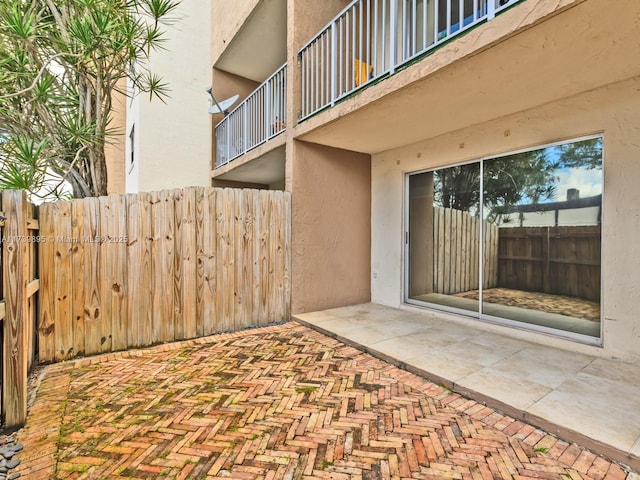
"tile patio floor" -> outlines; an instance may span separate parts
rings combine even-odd
[[[571,444],[399,368],[298,323],[291,323],[47,366],[40,371],[40,383],[24,429],[18,433],[18,441],[24,444],[19,471],[27,479],[70,479],[149,478],[194,479],[217,478],[258,479],[361,479],[442,478],[471,480],[543,478],[623,480],[628,474],[618,466],[576,444]]]
[[[640,365],[574,353],[501,335],[464,323],[446,320],[434,313],[416,308],[396,309],[374,304],[366,304],[298,315],[298,320],[371,353],[495,407],[518,418],[526,420],[569,439],[587,446],[640,470]]]

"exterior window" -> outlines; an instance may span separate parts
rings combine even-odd
[[[135,162],[135,124],[131,129],[129,136],[129,150],[130,154],[129,159],[129,166],[128,171],[130,172],[133,170]]]
[[[407,300],[515,325],[557,331],[569,336],[589,338],[600,338],[601,253],[602,163],[602,137],[597,137],[410,175],[408,181],[408,236]]]

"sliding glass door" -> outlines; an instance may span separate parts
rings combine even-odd
[[[473,312],[478,312],[478,298],[462,298],[460,294],[478,289],[480,245],[480,223],[478,219],[480,200],[480,163],[474,163],[409,176],[409,298],[419,301],[454,307]]]
[[[537,149],[409,175],[408,180],[407,301],[518,326],[559,332],[570,336],[600,338],[600,263],[602,188],[602,137],[597,137],[543,147]]]

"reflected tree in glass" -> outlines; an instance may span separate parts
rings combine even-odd
[[[485,238],[485,253],[482,304],[483,314],[591,336],[599,336],[600,304],[600,254],[602,183],[602,138],[596,138],[488,160],[483,163],[483,215],[488,222],[498,227],[497,258],[486,258],[494,252],[490,248],[494,240]]]
[[[409,298],[477,313],[479,309],[477,298],[463,298],[461,294],[478,289],[479,275],[479,232],[480,164],[476,162],[471,164],[456,166],[410,176],[409,184]]]

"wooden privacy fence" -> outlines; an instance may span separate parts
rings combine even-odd
[[[433,291],[437,293],[452,294],[479,289],[480,224],[481,220],[463,211],[450,208],[434,207],[433,228],[434,239],[433,246]],[[484,243],[483,270],[484,277],[483,288],[488,289],[496,286],[498,282],[498,226],[484,221],[483,229]]]
[[[25,192],[4,190],[1,196],[0,226],[2,226],[0,249],[2,300],[0,300],[0,319],[2,323],[0,344],[2,368],[1,392],[2,396],[1,409],[4,427],[16,427],[22,425],[26,419],[27,397],[27,379],[28,373],[35,359],[36,294],[40,288],[37,276],[38,209],[33,205],[28,203]]]
[[[40,243],[41,292],[39,336],[39,359],[43,362],[58,361],[76,356],[109,352],[261,325],[290,318],[290,194],[282,191],[195,188],[134,195],[101,197],[44,204],[40,206],[41,236],[48,241]]]
[[[600,274],[601,256],[601,226],[521,227],[500,228],[493,224],[484,221],[483,289],[497,287],[570,296],[600,302],[601,278]],[[479,289],[480,224],[479,219],[462,211],[450,208],[434,207],[433,216],[433,292],[451,294]]]
[[[514,289],[570,296],[600,302],[601,273],[601,226],[592,226],[527,227],[501,228],[499,232],[499,286]]]

